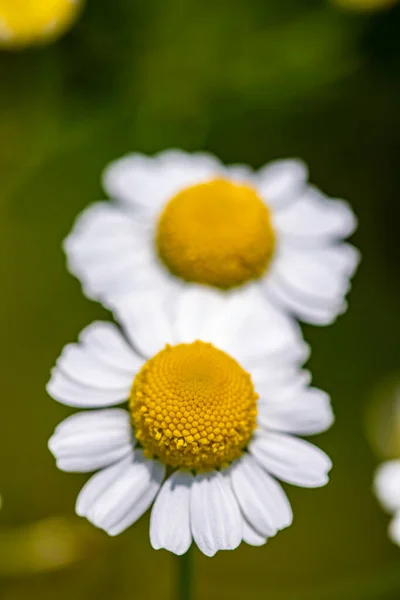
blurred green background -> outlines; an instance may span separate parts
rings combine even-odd
[[[400,551],[386,539],[387,518],[371,493],[372,476],[379,457],[366,438],[365,415],[371,398],[385,401],[400,375],[399,265],[400,121],[400,5],[376,14],[348,13],[322,0],[146,0],[89,0],[79,21],[63,39],[47,47],[0,52],[0,267],[3,285],[0,316],[1,348],[0,491],[4,500],[0,518],[0,599],[5,600],[107,600],[172,598],[177,559],[164,551],[153,552],[148,541],[148,517],[114,540],[74,516],[74,500],[86,477],[58,472],[46,444],[56,424],[72,411],[48,398],[44,389],[50,370],[64,343],[75,340],[78,332],[94,318],[110,318],[104,309],[82,297],[78,282],[67,273],[60,245],[78,212],[90,202],[101,198],[100,173],[107,162],[129,151],[155,152],[170,147],[210,150],[227,162],[247,162],[255,167],[277,157],[300,156],[309,163],[312,181],[327,193],[349,199],[361,222],[354,239],[364,257],[350,297],[350,311],[330,328],[303,327],[312,348],[310,367],[316,384],[331,393],[337,419],[333,429],[316,440],[334,459],[331,485],[316,491],[286,486],[295,514],[294,524],[260,549],[243,546],[233,553],[219,553],[212,561],[196,552],[195,599],[348,600],[394,600],[400,598]]]

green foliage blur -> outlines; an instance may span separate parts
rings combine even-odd
[[[0,492],[4,500],[0,516],[0,599],[5,600],[116,600],[172,598],[177,559],[164,551],[152,551],[148,537],[148,516],[113,540],[74,516],[74,501],[87,476],[58,473],[46,443],[56,424],[72,411],[48,398],[45,391],[50,369],[64,344],[75,340],[79,331],[95,318],[110,318],[104,309],[82,297],[78,282],[67,273],[60,245],[75,217],[89,202],[103,198],[99,176],[107,162],[129,151],[155,152],[170,147],[214,151],[224,162],[247,162],[255,167],[277,157],[300,156],[309,163],[312,181],[328,194],[349,199],[361,222],[353,241],[362,250],[363,262],[353,285],[348,313],[330,328],[303,327],[313,352],[309,364],[316,385],[331,393],[337,420],[332,430],[316,439],[333,459],[332,481],[325,489],[309,490],[286,486],[295,513],[294,525],[260,548],[241,547],[233,553],[219,553],[212,561],[196,552],[195,600],[262,600],[394,600],[400,597],[400,550],[390,543],[386,534],[388,519],[371,493],[373,472],[380,458],[365,436],[365,409],[383,378],[400,376],[399,264],[400,124],[400,6],[374,15],[344,12],[325,0],[146,0],[89,0],[80,20],[64,38],[47,47],[0,52],[0,269],[2,276],[0,370],[1,394],[0,445]]]

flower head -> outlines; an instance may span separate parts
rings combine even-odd
[[[59,36],[69,27],[76,17],[82,5],[82,0],[42,0],[38,1],[28,0],[0,0],[0,46],[12,48],[39,43],[53,39]]]
[[[218,292],[208,289],[194,289],[183,292],[176,302],[165,304],[164,299],[145,293],[127,295],[118,315],[124,329],[110,323],[95,322],[81,333],[79,343],[65,346],[52,374],[47,390],[53,398],[69,406],[89,409],[69,417],[57,427],[49,443],[59,468],[65,471],[89,472],[99,470],[85,485],[77,499],[76,512],[113,536],[119,534],[132,524],[154,503],[151,514],[150,539],[154,548],[165,548],[177,554],[186,552],[193,540],[204,554],[211,556],[219,550],[236,548],[243,540],[250,544],[260,545],[292,522],[292,511],[286,495],[275,478],[303,487],[315,487],[327,484],[331,461],[320,449],[294,436],[315,434],[328,428],[333,420],[329,399],[322,391],[309,387],[309,375],[300,368],[309,351],[293,321],[263,301],[255,288],[248,293],[236,292],[227,300]],[[127,401],[129,409],[109,408]]]
[[[65,243],[69,269],[81,280],[87,296],[100,300],[109,307],[118,307],[131,292],[154,291],[167,297],[171,294],[178,296],[184,287],[200,285],[224,290],[226,298],[237,289],[245,289],[256,283],[266,299],[302,320],[317,324],[329,324],[346,309],[345,296],[350,286],[349,282],[359,262],[358,250],[341,240],[355,231],[356,220],[349,206],[343,201],[329,199],[307,182],[307,169],[300,160],[287,160],[270,163],[256,172],[243,165],[224,166],[213,156],[200,153],[192,154],[171,150],[152,157],[136,154],[127,156],[109,166],[104,173],[104,187],[114,201],[93,204],[79,217],[73,230]]]

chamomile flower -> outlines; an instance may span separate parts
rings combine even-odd
[[[0,47],[6,47],[10,48],[45,42],[53,39],[64,33],[77,17],[82,5],[82,0],[0,0]]]
[[[348,204],[341,200],[329,199],[307,182],[307,167],[299,160],[283,160],[270,163],[255,172],[245,165],[224,166],[212,155],[200,153],[190,154],[170,149],[152,158],[138,154],[129,155],[111,164],[104,173],[104,189],[114,201],[93,203],[78,219],[65,244],[69,270],[81,280],[85,294],[90,298],[100,300],[109,307],[118,306],[127,294],[141,290],[152,291],[165,297],[176,296],[188,285],[210,286],[224,290],[227,297],[232,290],[256,283],[266,299],[305,322],[323,325],[328,324],[346,310],[345,296],[359,260],[358,250],[342,241],[356,228],[356,219]]]
[[[389,526],[389,538],[395,543],[400,546],[400,460],[385,461],[378,469],[375,476],[374,485],[375,492],[383,507],[388,512],[394,516]]]
[[[99,471],[88,480],[77,498],[76,512],[114,537],[136,521],[151,505],[150,538],[154,549],[164,548],[177,554],[185,554],[193,540],[204,554],[212,556],[219,550],[235,549],[242,541],[258,546],[292,523],[292,511],[286,495],[277,479],[302,487],[317,487],[327,484],[331,462],[323,451],[295,435],[311,435],[327,430],[333,419],[329,398],[323,391],[309,387],[309,374],[300,368],[309,351],[292,320],[262,301],[255,289],[250,295],[237,292],[227,300],[214,290],[192,289],[181,294],[176,302],[161,306],[164,300],[140,291],[127,297],[119,315],[123,330],[111,323],[95,322],[81,332],[78,344],[66,345],[58,359],[47,388],[50,395],[61,403],[86,410],[70,416],[57,427],[48,444],[61,470],[73,472]],[[128,409],[114,407],[127,400]]]

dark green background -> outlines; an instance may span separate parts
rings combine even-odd
[[[312,181],[329,194],[349,199],[361,222],[353,241],[362,251],[363,261],[353,286],[348,313],[330,328],[303,327],[312,348],[311,367],[316,385],[330,391],[337,419],[333,428],[315,441],[331,455],[334,465],[330,485],[317,491],[287,487],[295,516],[294,525],[260,549],[243,546],[233,553],[221,553],[211,560],[196,553],[196,600],[242,599],[301,600],[394,600],[400,597],[400,552],[386,537],[387,519],[370,491],[377,460],[365,437],[365,412],[371,395],[386,377],[396,375],[400,362],[399,279],[400,7],[373,17],[343,13],[321,0],[145,0],[91,0],[75,28],[57,44],[43,48],[0,53],[0,197],[1,347],[0,490],[3,497],[0,525],[0,598],[7,600],[114,600],[171,598],[176,557],[150,549],[147,517],[113,540],[73,517],[74,500],[86,477],[58,472],[46,445],[55,425],[71,411],[48,398],[44,389],[50,369],[63,345],[95,318],[109,317],[105,311],[82,297],[78,283],[66,271],[60,245],[79,210],[101,197],[100,174],[107,162],[129,151],[155,152],[168,147],[211,150],[227,162],[246,162],[256,167],[275,157],[301,156],[310,165]],[[76,543],[77,561],[48,575],[19,564],[31,561],[27,530],[33,522],[54,515],[66,517]]]

